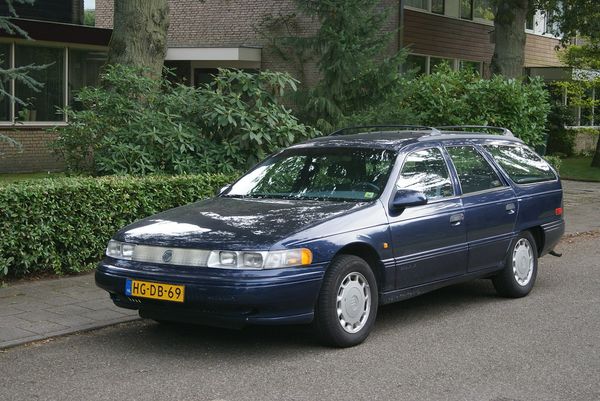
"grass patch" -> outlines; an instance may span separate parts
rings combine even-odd
[[[56,178],[64,176],[64,173],[57,173],[41,172],[36,173],[14,173],[0,174],[0,185],[22,181],[29,180],[35,180],[47,178]]]
[[[600,168],[595,167],[591,167],[592,157],[577,157],[573,158],[569,158],[563,159],[560,171],[561,179],[569,179],[591,181],[596,181],[600,182]]]

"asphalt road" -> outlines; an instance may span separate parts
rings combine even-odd
[[[489,281],[484,280],[455,286],[381,309],[374,331],[366,343],[358,347],[342,350],[325,348],[315,343],[308,330],[302,327],[254,328],[237,331],[191,326],[166,326],[140,321],[6,350],[0,354],[0,400],[188,400],[482,400],[486,401],[565,400],[600,400],[600,237],[585,236],[565,241],[560,248],[566,255],[562,258],[544,257],[534,292],[524,299],[508,300],[497,297]]]

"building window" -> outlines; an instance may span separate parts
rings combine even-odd
[[[425,10],[429,11],[428,10],[428,0],[406,0],[405,6],[406,5],[407,6]]]
[[[585,126],[594,126],[594,108],[590,106],[591,107],[580,107],[580,120],[578,125]],[[595,92],[594,88],[590,88],[585,91],[585,97],[590,100],[595,101]]]
[[[465,19],[472,20],[473,18],[473,0],[460,0],[460,18]]]
[[[444,58],[430,57],[430,67],[429,69],[430,73],[434,73],[440,66],[444,64],[448,65],[451,69],[455,69],[454,60],[452,59]]]
[[[526,29],[528,30],[532,30],[534,29],[534,25],[535,13],[534,13],[530,15],[529,15],[526,20]]]
[[[11,118],[10,113],[10,98],[6,95],[11,92],[11,83],[8,79],[0,83],[2,91],[0,95],[0,121],[10,121]],[[3,69],[9,69],[11,64],[10,62],[11,52],[11,46],[8,44],[0,44],[0,67]]]
[[[433,13],[443,15],[445,14],[445,0],[405,0],[405,6],[432,12]]]
[[[74,97],[77,91],[85,87],[96,86],[99,84],[99,79],[102,68],[106,62],[107,58],[107,53],[102,51],[94,51],[69,49],[68,54],[68,84],[69,104],[78,110],[78,105],[74,103]]]
[[[473,16],[474,18],[492,21],[494,20],[494,8],[491,0],[475,0],[472,2],[473,6]]]
[[[448,65],[453,71],[460,65],[456,59],[435,57],[431,56],[411,54],[406,59],[402,67],[402,72],[414,72],[417,76],[419,75],[435,73],[438,67],[444,64]],[[471,62],[467,61],[466,63],[472,63],[481,66],[481,62]]]
[[[445,0],[431,0],[431,12],[437,14],[444,15],[445,13]]]
[[[204,84],[207,84],[213,82],[215,76],[218,75],[218,68],[195,68],[194,71],[194,86],[198,88],[199,87]]]
[[[63,121],[63,116],[59,111],[64,105],[65,82],[64,63],[64,49],[17,45],[15,45],[15,66],[19,67],[34,64],[48,66],[44,69],[31,71],[28,75],[37,81],[43,83],[43,87],[37,92],[20,81],[15,81],[15,96],[25,103],[24,105],[16,101],[15,107],[17,118],[22,121]]]
[[[31,122],[48,123],[65,122],[65,117],[61,110],[68,104],[78,110],[74,97],[77,91],[86,86],[96,86],[99,82],[100,71],[107,59],[106,51],[98,51],[74,49],[63,47],[44,47],[32,45],[24,45],[12,43],[0,43],[0,65],[4,68],[19,67],[31,65],[47,66],[43,69],[30,71],[27,75],[43,85],[39,91],[34,90],[18,80],[2,82],[5,93],[0,95],[0,122],[12,124],[16,122],[25,123]],[[11,99],[11,95],[23,102]]]
[[[406,59],[403,68],[404,72],[414,72],[416,76],[422,75],[427,73],[427,56],[415,55],[409,55]]]
[[[462,71],[467,69],[477,73],[481,74],[482,64],[482,62],[473,61],[461,60],[460,59],[459,67]]]
[[[572,108],[574,117],[573,122],[575,126],[600,126],[600,89],[597,87],[586,90],[584,96],[591,101],[591,106],[584,107],[577,105],[578,101],[573,101],[571,97],[565,95],[564,103]]]

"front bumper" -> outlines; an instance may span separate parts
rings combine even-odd
[[[166,320],[197,323],[220,326],[239,327],[249,324],[298,324],[311,322],[314,316],[314,307],[317,299],[325,269],[325,263],[308,267],[265,270],[239,270],[183,267],[135,262],[107,258],[98,265],[95,275],[96,285],[109,292],[112,300],[117,306],[132,309],[138,309],[141,316],[158,320]],[[132,279],[171,284],[185,285],[185,302],[181,304],[171,302],[133,297],[125,295],[125,283],[127,279]]]

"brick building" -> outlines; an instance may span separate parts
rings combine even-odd
[[[203,79],[206,72],[217,67],[232,67],[258,69],[270,69],[294,71],[294,66],[288,65],[272,52],[265,38],[259,33],[261,22],[270,17],[279,17],[298,13],[293,0],[208,0],[201,2],[194,0],[170,0],[171,23],[168,40],[167,65],[177,66],[180,72],[193,84],[197,78]],[[479,70],[486,75],[493,52],[491,40],[493,24],[489,0],[404,0],[404,45],[409,47],[411,54],[408,61],[411,67],[420,67],[426,74],[436,63],[447,61],[455,68],[468,65]],[[539,13],[524,27],[527,33],[525,60],[525,67],[553,67],[560,66],[555,49],[559,44],[559,40],[546,32],[546,22],[543,14]],[[392,45],[396,50],[400,45],[400,0],[382,0],[382,7],[389,9],[390,17],[386,29],[398,33]],[[113,0],[96,0],[96,26],[112,28]],[[294,35],[308,35],[316,29],[318,23],[302,15],[296,15]],[[308,66],[307,76],[309,81],[315,77],[314,66]]]
[[[0,60],[3,68],[17,67],[32,64],[49,66],[43,70],[31,72],[31,76],[44,85],[38,93],[18,81],[9,81],[4,84],[5,90],[23,101],[26,106],[6,96],[0,98],[0,133],[10,137],[21,143],[23,151],[19,152],[0,141],[0,172],[56,171],[63,168],[62,162],[49,150],[48,143],[54,138],[45,129],[66,123],[64,117],[58,110],[68,104],[73,104],[73,93],[82,87],[96,84],[101,66],[105,63],[108,44],[112,30],[83,26],[83,0],[46,0],[38,2],[34,6],[23,4],[15,4],[19,17],[11,21],[29,34],[31,40],[27,40],[19,35],[11,35],[6,32],[0,32]],[[0,15],[8,16],[8,10],[4,2],[0,2]]]
[[[298,13],[293,0],[170,0],[170,26],[168,36],[168,48],[165,65],[175,68],[180,79],[193,85],[209,80],[218,67],[225,67],[253,70],[265,69],[289,71],[297,75],[298,67],[293,61],[284,61],[268,43],[268,37],[260,33],[263,22],[290,19],[294,35],[308,35],[316,30],[318,22]],[[493,24],[488,0],[404,0],[404,13],[400,8],[401,0],[382,0],[381,7],[388,8],[390,17],[385,29],[395,33],[391,46],[395,51],[403,45],[411,49],[407,67],[420,69],[422,73],[428,73],[438,63],[446,61],[454,68],[472,67],[487,76],[493,51],[491,39]],[[82,85],[74,77],[78,75],[89,85],[97,75],[97,70],[81,75],[84,69],[95,69],[101,64],[112,26],[113,14],[113,0],[96,0],[96,29],[53,22],[34,22],[41,27],[43,23],[52,25],[36,34],[36,46],[47,46],[56,49],[43,60],[58,61],[56,74],[64,77],[57,85],[60,99],[45,102],[59,107],[71,101],[70,93]],[[24,144],[24,154],[9,154],[0,160],[0,171],[55,170],[61,165],[49,154],[44,145],[51,137],[40,128],[63,123],[62,116],[40,108],[23,110],[19,106],[4,99],[0,104],[0,116],[4,112],[4,130]],[[547,33],[545,17],[539,12],[526,26],[525,67],[534,74],[545,75],[547,69],[561,67],[555,49],[559,43],[558,39]],[[45,14],[39,9],[33,18],[65,22],[69,17],[71,23],[81,23],[81,0],[47,0],[48,5]],[[19,65],[21,46],[32,46],[20,39],[0,36],[0,53],[13,55],[7,62]],[[318,71],[313,63],[303,66],[302,77],[306,84],[314,83]],[[78,56],[80,50],[93,51],[79,67],[71,65]],[[20,97],[29,95],[17,89],[15,94]],[[51,32],[63,32],[63,36],[51,36]],[[402,17],[404,21],[404,29],[400,30]],[[56,15],[61,8],[62,14]]]

